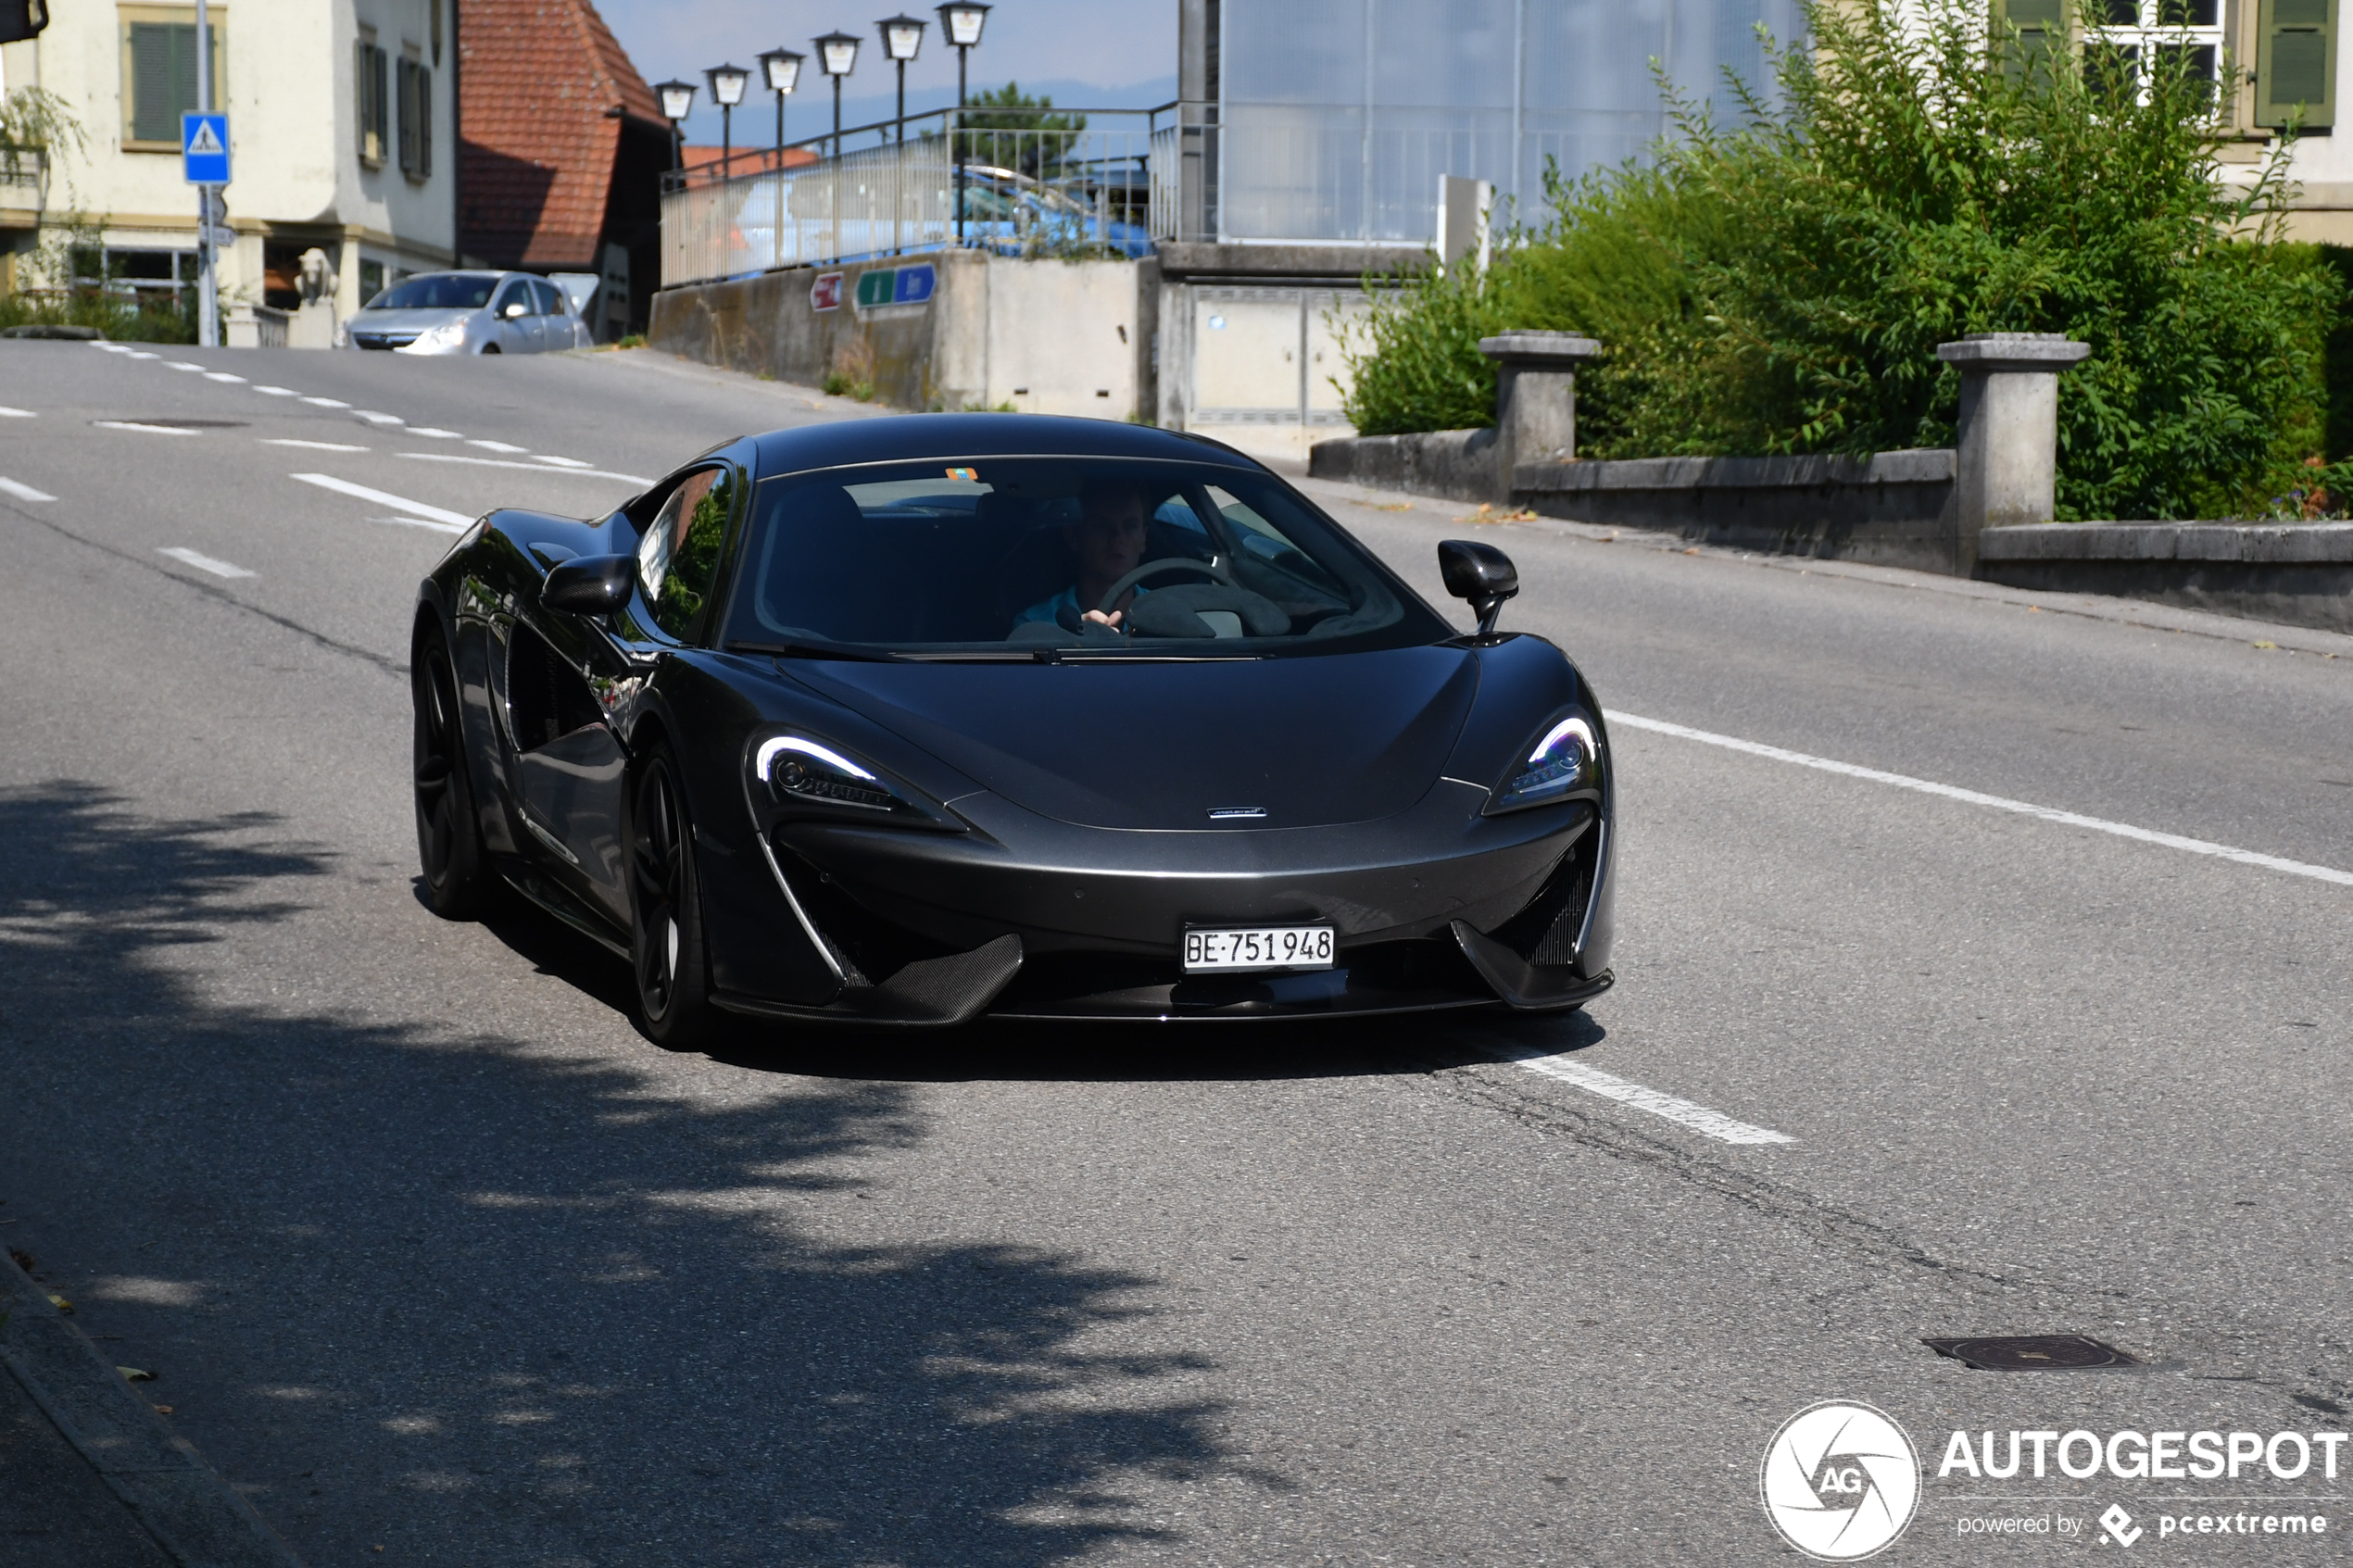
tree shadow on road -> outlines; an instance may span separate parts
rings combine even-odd
[[[0,1030],[6,1196],[57,1278],[74,1280],[84,1323],[161,1372],[180,1425],[313,1562],[368,1560],[371,1547],[464,1562],[1049,1564],[1145,1539],[1186,1548],[1139,1494],[1172,1480],[1283,1487],[1228,1451],[1205,1375],[1217,1370],[1166,1306],[1166,1282],[1038,1242],[933,1239],[898,1219],[884,1156],[920,1148],[926,1135],[910,1084],[752,1075],[693,1058],[614,1054],[603,1031],[587,1039],[527,1037],[501,1025],[500,1000],[523,995],[512,965],[487,964],[469,931],[370,909],[360,929],[399,952],[355,953],[347,938],[352,866],[322,847],[286,843],[265,814],[158,821],[85,784],[0,792],[0,960],[13,979]],[[417,1004],[371,1017],[338,977],[358,961],[413,973]],[[451,980],[486,976],[471,1015],[449,1006]]]

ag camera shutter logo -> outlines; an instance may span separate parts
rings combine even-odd
[[[1851,1562],[1868,1558],[1895,1541],[1912,1520],[1919,1498],[1920,1474],[1915,1447],[1893,1419],[1872,1406],[1844,1401],[1823,1401],[1798,1413],[1782,1425],[1768,1447],[1760,1475],[1760,1496],[1768,1517],[1789,1545],[1818,1562]]]

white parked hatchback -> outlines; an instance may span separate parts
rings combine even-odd
[[[515,272],[462,270],[416,274],[383,290],[336,332],[338,347],[431,355],[526,353],[591,347],[592,332],[568,293],[546,277]]]

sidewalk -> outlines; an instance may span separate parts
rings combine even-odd
[[[0,1370],[0,1560],[13,1568],[170,1568],[170,1561],[127,1506],[7,1373]]]

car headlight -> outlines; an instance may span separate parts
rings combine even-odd
[[[440,323],[425,330],[415,341],[413,346],[420,348],[448,348],[461,345],[466,340],[466,323],[462,319]]]
[[[1549,723],[1491,794],[1482,814],[1493,815],[1558,802],[1576,795],[1598,792],[1601,779],[1600,746],[1592,721],[1582,713],[1569,713]]]
[[[762,738],[750,749],[749,761],[755,810],[763,820],[774,814],[855,818],[963,832],[963,824],[944,809],[910,786],[890,779],[836,746],[799,734],[780,734]]]

